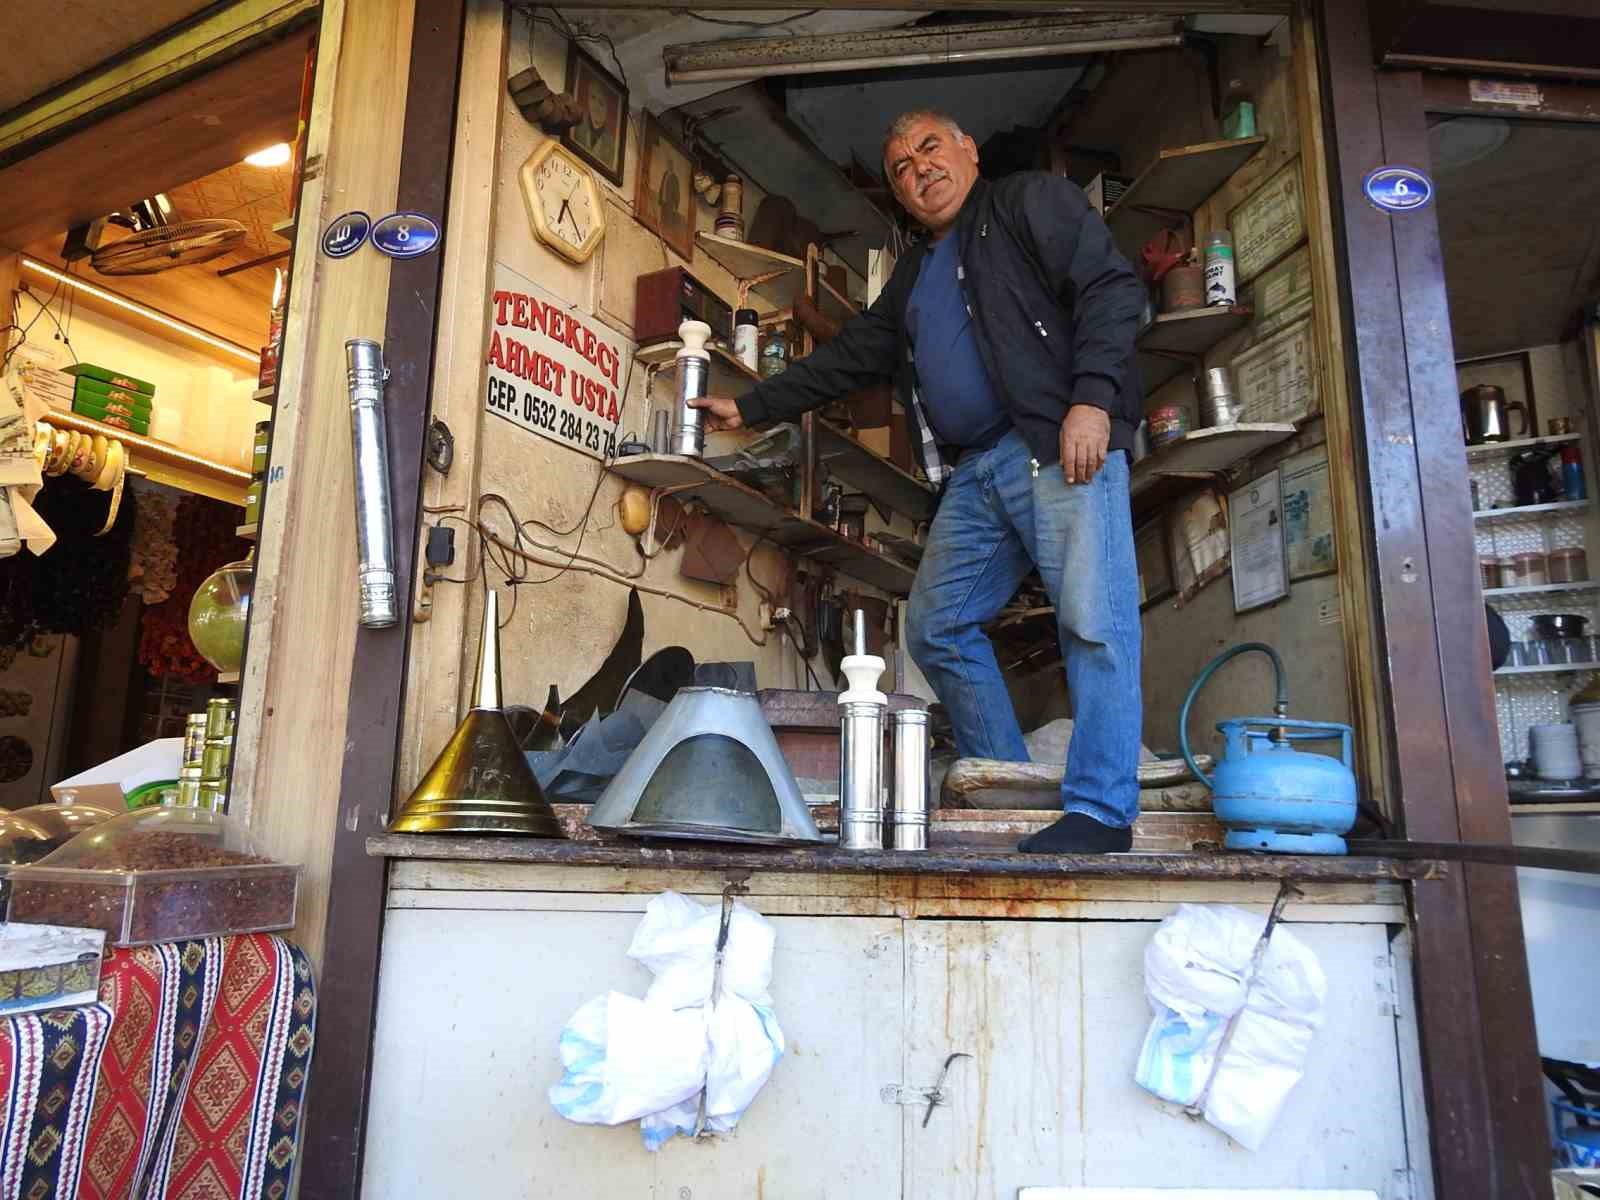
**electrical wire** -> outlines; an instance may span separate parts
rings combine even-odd
[[[738,28],[759,29],[780,27],[816,14],[822,10],[815,8],[811,8],[787,17],[766,21],[753,21],[729,19],[709,16],[689,9],[669,9],[675,14],[685,15],[693,19],[707,23]]]
[[[572,21],[553,6],[548,7],[549,16],[540,16],[537,5],[513,4],[512,9],[530,20],[528,46],[530,65],[533,61],[533,30],[535,25],[546,25],[573,42],[597,42],[605,45],[616,68],[618,77],[624,89],[628,87],[627,77],[613,40],[608,34],[595,31],[582,20]],[[566,86],[570,88],[573,84],[569,79]]]

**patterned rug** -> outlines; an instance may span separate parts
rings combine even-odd
[[[292,1178],[314,1029],[315,995],[308,961],[296,947],[273,935],[248,935],[116,950],[105,962],[99,1004],[23,1016],[0,1023],[0,1095],[6,1096],[5,1123],[0,1133],[0,1200],[283,1200]]]

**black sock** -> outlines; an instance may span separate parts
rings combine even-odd
[[[1053,824],[1025,838],[1017,848],[1024,853],[1078,854],[1127,852],[1132,846],[1131,828],[1108,826],[1084,814],[1069,811]]]

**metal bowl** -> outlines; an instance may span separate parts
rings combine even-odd
[[[1589,618],[1575,614],[1544,614],[1532,617],[1532,622],[1536,631],[1543,637],[1562,637],[1579,638],[1584,637]]]

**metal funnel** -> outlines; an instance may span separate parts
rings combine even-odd
[[[479,661],[473,689],[473,706],[389,826],[389,832],[428,833],[515,833],[552,838],[564,837],[554,812],[527,763],[501,705],[497,594],[491,590],[486,597]]]
[[[590,811],[589,822],[595,828],[630,835],[767,844],[806,844],[822,840],[791,772],[753,694],[719,687],[682,687]]]

